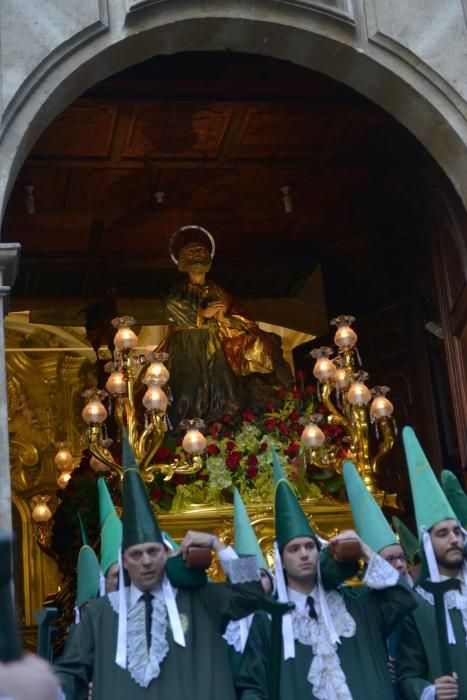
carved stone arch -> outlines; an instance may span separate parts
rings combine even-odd
[[[54,32],[50,33],[39,11],[40,3],[29,3],[27,11],[15,12],[15,3],[8,0],[3,11],[3,112],[0,152],[3,169],[0,175],[0,209],[3,213],[9,193],[20,167],[35,141],[51,120],[86,89],[111,74],[156,55],[199,50],[227,50],[265,55],[290,61],[333,77],[363,94],[394,116],[420,140],[444,170],[463,200],[467,203],[467,124],[462,112],[466,105],[460,93],[440,70],[436,70],[428,58],[424,61],[391,36],[390,24],[382,20],[375,0],[352,3],[348,0],[263,0],[260,4],[237,3],[233,6],[220,0],[208,4],[191,1],[151,0],[87,0],[80,4],[79,12],[68,13],[58,1],[53,9],[56,21],[46,20]],[[40,33],[41,42],[27,53],[27,60],[14,62],[18,49],[13,37],[27,34],[27,29]]]

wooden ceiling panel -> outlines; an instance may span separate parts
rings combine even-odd
[[[71,178],[70,195],[67,202],[67,206],[72,209],[87,210],[98,212],[130,210],[148,207],[154,188],[154,174],[152,170],[120,167],[116,168],[103,168],[99,166],[92,168],[77,168],[73,170]]]
[[[335,125],[339,108],[328,105],[311,106],[271,104],[251,107],[248,111],[237,143],[232,152],[232,158],[272,158],[317,159],[331,156],[335,149]]]
[[[5,224],[4,231],[4,238],[8,241],[19,241],[22,246],[23,253],[49,254],[80,252],[87,250],[89,243],[92,218],[89,214],[77,215],[73,217],[66,217],[62,215],[45,215],[36,214],[14,217],[9,217]]]
[[[252,170],[242,169],[238,167],[220,168],[206,168],[199,167],[191,169],[161,169],[156,189],[163,191],[165,195],[161,210],[187,210],[201,213],[205,212],[220,213],[228,215],[234,214],[242,204],[247,196],[252,184],[255,174]]]
[[[191,215],[184,212],[176,212],[165,215],[155,211],[148,210],[144,212],[129,212],[114,220],[107,230],[103,232],[99,251],[104,252],[123,253],[137,257],[147,255],[163,259],[168,258],[168,246],[171,235],[182,226],[193,222]]]
[[[9,213],[16,215],[26,213],[26,187],[32,185],[35,210],[37,214],[64,209],[65,195],[68,181],[69,168],[65,166],[59,166],[47,168],[31,165],[27,165],[22,169],[12,191],[8,206]]]
[[[117,116],[118,108],[116,104],[94,102],[82,100],[73,104],[54,120],[37,141],[30,156],[65,157],[84,157],[105,158],[109,156],[112,138]]]
[[[189,102],[173,102],[168,103],[137,104],[133,113],[126,142],[122,155],[126,158],[155,158],[162,159],[185,158],[216,158],[233,109],[233,105],[220,103],[204,104]]]

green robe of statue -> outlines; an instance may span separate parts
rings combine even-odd
[[[149,698],[153,700],[181,700],[185,698],[192,700],[235,700],[235,693],[226,648],[221,637],[228,620],[243,617],[257,609],[262,590],[260,583],[241,584],[209,584],[199,588],[178,589],[176,600],[185,636],[186,648],[174,643],[163,603],[157,602],[153,608],[151,658],[148,657],[146,640],[144,602],[138,603],[128,611],[128,658],[126,670],[121,669],[115,662],[118,617],[117,608],[118,593],[92,602],[76,631],[68,649],[55,668],[67,700],[86,700],[88,681],[93,682],[93,700],[140,700]],[[130,624],[130,618],[138,617],[138,625]],[[161,633],[161,619],[165,622]]]
[[[386,639],[391,631],[407,613],[416,606],[415,597],[403,581],[395,585],[379,590],[343,588],[332,592],[332,599],[328,598],[330,612],[341,640],[337,647],[337,654],[352,700],[394,700],[394,693],[388,673],[387,662],[388,657]],[[258,612],[251,627],[247,645],[236,681],[238,696],[241,700],[269,700],[268,684],[271,672],[269,647],[271,626],[268,616]],[[281,698],[316,700],[312,684],[308,679],[312,663],[315,657],[311,643],[304,643],[295,636],[295,658],[285,661],[282,654],[281,671]],[[306,612],[300,624],[306,638]]]
[[[406,617],[401,626],[397,653],[399,664],[399,674],[401,695],[407,700],[419,700],[424,689],[434,683],[435,679],[445,675],[441,669],[440,637],[437,626],[434,603],[428,601],[429,596],[422,592],[417,608],[410,615]],[[462,610],[450,606],[455,604],[455,594],[448,593],[447,596],[450,616],[457,643],[453,645],[447,644],[447,652],[451,661],[452,671],[457,673],[459,687],[458,700],[467,698],[467,659],[466,628],[464,627]],[[467,628],[467,597],[459,596],[458,601],[463,608]],[[417,593],[421,589],[417,587]]]

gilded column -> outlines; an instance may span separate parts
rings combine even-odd
[[[8,407],[5,360],[5,343],[4,324],[3,320],[8,311],[8,300],[11,287],[15,280],[18,267],[20,245],[16,243],[0,243],[0,370],[0,531],[12,531],[11,498],[10,464],[9,451],[8,422]]]

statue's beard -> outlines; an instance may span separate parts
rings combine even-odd
[[[180,271],[194,274],[205,274],[210,270],[211,266],[211,261],[195,261],[180,263],[179,268]]]

